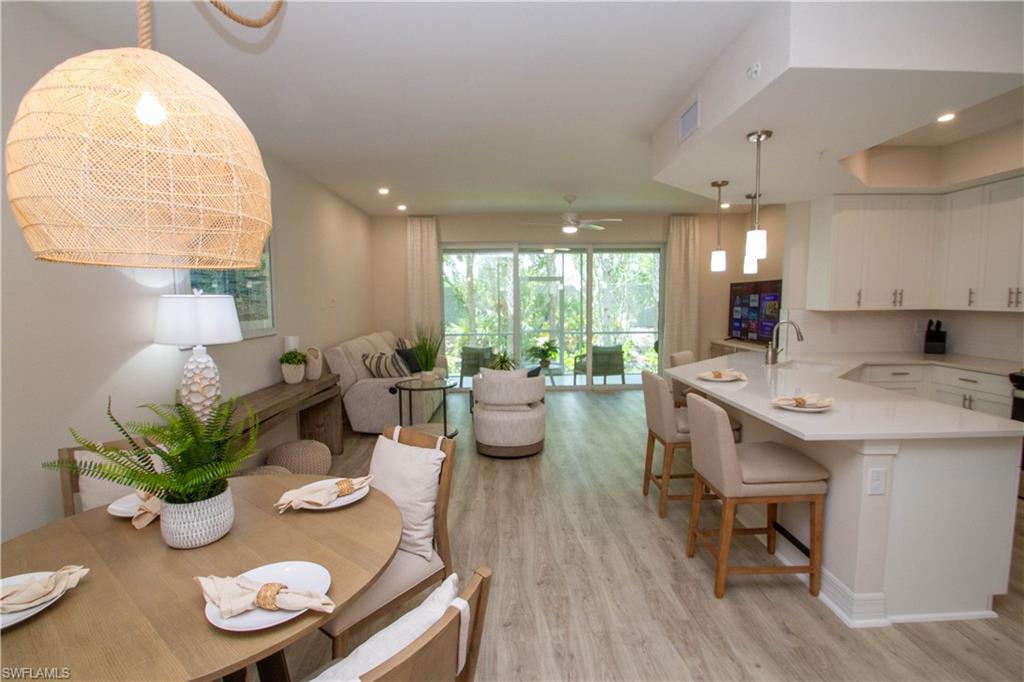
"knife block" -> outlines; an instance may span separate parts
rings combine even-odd
[[[924,352],[927,354],[937,354],[944,355],[946,352],[946,331],[927,331],[925,338],[925,345]]]

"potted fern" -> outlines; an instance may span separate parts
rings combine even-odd
[[[420,379],[427,380],[437,378],[438,373],[435,369],[437,359],[443,345],[444,337],[441,331],[434,327],[425,327],[421,326],[417,328],[416,338],[413,350],[421,370]]]
[[[306,354],[297,350],[290,350],[280,356],[279,361],[285,383],[292,384],[300,383],[304,379],[305,375],[307,360]]]
[[[217,541],[230,530],[234,519],[234,506],[227,480],[254,451],[258,432],[258,422],[250,408],[245,420],[235,420],[236,398],[215,403],[206,419],[202,419],[189,407],[179,402],[174,405],[145,405],[149,410],[162,419],[162,423],[128,422],[125,426],[114,416],[108,401],[107,415],[117,430],[130,444],[127,449],[109,448],[98,442],[85,438],[72,428],[70,432],[80,446],[100,457],[101,461],[58,460],[44,463],[43,468],[65,470],[76,474],[110,481],[152,494],[161,500],[160,528],[164,541],[173,548],[194,548]]]
[[[502,349],[494,355],[489,368],[496,370],[510,371],[516,369],[516,364],[514,360],[506,350]]]
[[[525,351],[528,357],[538,362],[542,368],[546,368],[550,367],[551,361],[558,356],[559,349],[557,343],[549,337],[542,339],[538,339],[538,343]]]

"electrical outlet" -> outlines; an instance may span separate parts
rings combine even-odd
[[[746,73],[747,77],[751,80],[755,80],[759,77],[761,69],[761,65],[758,61],[747,68]]]
[[[886,469],[882,468],[869,468],[868,495],[884,495],[886,492]]]

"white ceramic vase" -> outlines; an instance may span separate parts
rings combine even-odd
[[[312,381],[318,380],[322,376],[323,358],[322,353],[317,347],[308,347],[305,352],[307,357],[307,362],[305,366],[305,379]]]
[[[233,525],[235,512],[230,487],[218,495],[199,502],[180,504],[162,502],[160,514],[160,532],[166,544],[172,548],[185,549],[200,547],[216,541],[226,535]]]
[[[286,384],[294,384],[302,382],[305,376],[305,365],[299,365],[283,364],[282,362],[281,366],[283,378]]]

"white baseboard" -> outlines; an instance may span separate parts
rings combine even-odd
[[[970,620],[996,618],[1000,617],[995,611],[989,610],[984,610],[980,611],[958,612],[918,614],[906,614],[889,616],[888,620],[893,623],[914,623],[947,621]]]

